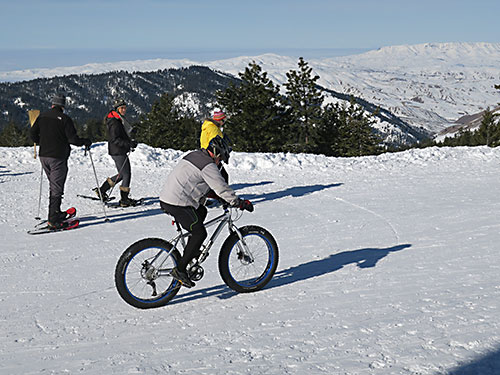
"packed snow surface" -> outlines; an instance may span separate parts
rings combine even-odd
[[[230,182],[237,193],[255,203],[255,212],[244,214],[239,224],[256,224],[267,228],[279,242],[280,262],[275,277],[264,290],[251,294],[237,294],[224,285],[217,271],[217,251],[225,236],[221,236],[205,265],[205,277],[192,289],[183,289],[165,308],[138,310],[123,302],[114,288],[114,269],[119,256],[133,242],[148,237],[172,238],[175,233],[170,217],[160,211],[158,196],[164,180],[183,153],[179,151],[155,149],[141,144],[132,155],[132,197],[145,197],[145,206],[125,209],[106,209],[111,222],[105,223],[101,203],[80,198],[76,194],[90,194],[96,183],[89,156],[80,148],[72,149],[63,207],[76,206],[82,225],[71,231],[32,236],[25,232],[37,223],[41,165],[33,157],[33,148],[0,148],[0,233],[2,237],[0,271],[0,373],[5,374],[458,374],[499,374],[500,365],[500,273],[499,252],[500,235],[498,187],[499,183],[500,148],[432,148],[360,158],[337,158],[303,154],[233,153],[228,166]],[[99,181],[114,173],[114,166],[102,142],[91,149]],[[47,179],[43,177],[40,215],[45,218],[48,202]],[[209,218],[219,213],[219,209],[210,209]]]

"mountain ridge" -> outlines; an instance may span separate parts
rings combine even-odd
[[[493,88],[500,80],[500,43],[475,42],[477,43],[456,42],[452,43],[427,43],[415,45],[388,46],[359,54],[325,59],[308,61],[315,74],[320,76],[318,84],[325,88],[342,94],[355,96],[387,110],[415,129],[421,129],[430,134],[435,134],[452,125],[460,117],[480,112],[488,107],[494,106],[498,101],[498,91]],[[257,62],[273,81],[281,85],[286,81],[286,72],[292,69],[297,69],[297,62],[295,58],[270,54],[257,56],[241,56],[236,58],[200,63],[189,60],[177,60],[155,59],[103,64],[88,64],[84,66],[49,69],[33,69],[14,72],[0,72],[0,80],[14,79],[61,74],[90,74],[104,70],[113,71],[125,70],[129,72],[152,71],[168,68],[180,68],[193,65],[206,66],[214,70],[231,74],[236,77],[252,61]]]
[[[27,110],[49,108],[52,93],[62,90],[66,93],[68,103],[67,112],[77,124],[84,124],[90,121],[99,121],[106,112],[111,108],[114,97],[119,96],[129,104],[128,119],[133,122],[138,121],[140,116],[150,112],[153,104],[158,101],[163,93],[169,93],[175,97],[174,101],[184,115],[200,120],[209,115],[216,103],[215,91],[227,88],[230,83],[239,84],[240,80],[228,73],[220,72],[204,66],[191,66],[186,68],[161,70],[150,72],[128,72],[122,71],[97,74],[84,74],[38,79],[13,83],[0,83],[0,129],[10,121],[19,124],[27,124]],[[321,87],[325,94],[325,103],[340,102],[348,103],[353,99],[370,114],[374,114],[376,120],[373,127],[387,145],[393,146],[414,144],[428,136],[426,132],[410,126],[390,112],[362,99]]]
[[[187,59],[162,59],[128,60],[105,63],[90,63],[82,65],[56,67],[52,68],[35,68],[6,71],[0,71],[0,82],[15,82],[40,78],[48,78],[59,75],[82,74],[96,74],[120,70],[135,71],[151,71],[160,69],[179,68],[194,65],[216,65],[223,62],[240,62],[247,64],[248,59],[264,62],[269,57],[273,59],[287,59],[295,64],[297,59],[273,53],[266,53],[257,56],[243,55],[239,57],[203,62]],[[467,52],[465,56],[482,51],[487,54],[500,53],[500,43],[478,42],[445,42],[441,43],[426,43],[410,45],[406,44],[382,47],[359,54],[318,59],[310,59],[311,62],[346,61],[358,60],[363,57],[370,58],[377,56],[387,56],[395,53],[402,54],[409,54],[410,50],[413,55],[422,55],[430,51],[439,52],[449,57],[455,55],[449,52],[461,47]],[[463,51],[459,58],[464,57]]]

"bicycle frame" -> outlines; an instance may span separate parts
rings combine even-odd
[[[251,254],[241,233],[234,224],[234,221],[238,220],[241,216],[241,215],[234,219],[232,217],[232,209],[229,207],[224,207],[224,213],[204,223],[205,228],[211,227],[218,223],[217,227],[209,238],[202,245],[200,249],[201,253],[198,258],[193,259],[194,263],[189,265],[189,268],[196,264],[200,264],[204,262],[209,255],[209,251],[219,236],[225,226],[228,225],[230,233],[236,233],[243,245],[246,254],[252,258]],[[187,243],[186,238],[191,234],[184,231],[178,222],[174,221],[177,226],[178,235],[177,235],[168,241],[172,246],[172,247],[165,256],[165,261],[170,256],[171,252],[177,249],[179,242],[184,250]],[[170,275],[170,269],[163,269],[159,268],[157,271],[159,276],[166,276]],[[151,262],[153,263],[162,255],[163,251],[160,251]],[[161,262],[160,267],[164,263]]]

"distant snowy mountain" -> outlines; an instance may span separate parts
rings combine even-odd
[[[423,126],[435,133],[462,116],[475,113],[495,105],[499,99],[499,93],[493,86],[500,83],[500,44],[478,43],[433,43],[413,46],[404,46],[388,47],[356,56],[341,58],[335,62],[345,75],[342,79],[341,85],[344,91],[356,94],[372,102],[382,105],[411,124]]]
[[[494,84],[500,84],[500,43],[428,43],[417,45],[407,45],[386,47],[356,55],[308,61],[310,65],[321,78],[318,83],[324,87],[341,93],[355,95],[388,110],[413,126],[424,129],[432,133],[436,133],[449,126],[460,117],[479,112],[489,106],[494,106],[499,100],[498,91],[494,89]],[[118,70],[137,71],[152,71],[161,69],[194,65],[205,65],[217,70],[237,75],[252,61],[258,62],[275,82],[282,83],[286,81],[286,72],[297,67],[297,59],[271,54],[258,56],[247,56],[203,63],[186,60],[166,60],[162,59],[101,64],[88,64],[83,66],[48,69],[32,69],[10,72],[0,72],[0,81],[15,81],[72,74],[94,74]]]

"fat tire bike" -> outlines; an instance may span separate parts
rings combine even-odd
[[[222,231],[224,227],[228,226],[229,234],[221,246],[218,261],[218,267],[221,278],[228,287],[237,292],[242,293],[255,292],[265,287],[273,277],[277,267],[279,258],[277,242],[269,231],[259,226],[249,225],[238,228],[234,223],[241,218],[244,212],[224,205],[222,214],[204,223],[206,228],[217,225],[211,236],[206,239],[200,250],[200,255],[191,261],[186,270],[189,277],[192,281],[200,281],[204,274],[204,270],[201,265],[208,257],[210,249]],[[168,241],[160,238],[146,238],[138,241],[128,247],[118,260],[115,271],[115,284],[118,292],[124,301],[133,306],[142,309],[155,308],[164,306],[176,296],[182,284],[171,276],[172,269],[176,267],[181,257],[179,247],[185,248],[189,232],[183,230],[177,222],[173,221],[177,226],[177,235]]]

